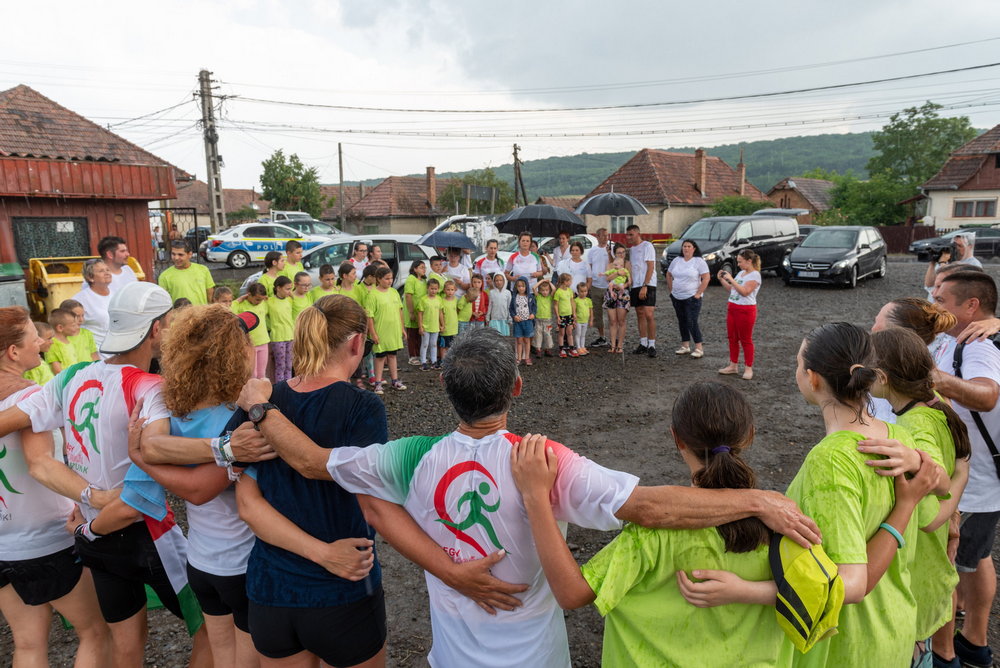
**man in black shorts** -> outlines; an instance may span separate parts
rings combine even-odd
[[[640,339],[639,345],[634,349],[633,354],[646,354],[650,357],[656,357],[655,339],[656,335],[655,311],[657,278],[655,269],[656,261],[655,249],[651,243],[641,238],[640,229],[637,225],[630,225],[625,232],[629,247],[632,282],[632,287],[630,292],[631,304],[635,308]]]

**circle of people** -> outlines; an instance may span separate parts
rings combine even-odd
[[[602,466],[543,436],[507,432],[506,417],[524,382],[513,346],[493,327],[472,328],[451,340],[440,373],[458,422],[454,432],[389,440],[385,405],[353,382],[372,341],[370,310],[345,293],[322,296],[303,309],[294,322],[291,349],[296,376],[275,384],[253,375],[260,362],[252,335],[264,325],[259,316],[214,304],[177,307],[166,289],[135,281],[112,294],[99,360],[74,363],[41,386],[23,376],[41,364],[42,332],[20,307],[0,308],[0,485],[0,610],[14,631],[14,664],[45,665],[52,611],[61,612],[78,636],[77,666],[141,666],[146,638],[147,584],[193,636],[191,665],[385,665],[386,614],[375,532],[426,571],[433,636],[430,665],[571,665],[562,610],[593,603],[605,618],[604,665],[872,666],[990,664],[986,635],[995,582],[991,552],[1000,507],[1000,473],[990,456],[1000,420],[1000,350],[982,336],[998,331],[996,282],[987,274],[961,266],[945,266],[936,273],[931,302],[907,297],[884,305],[869,328],[839,321],[807,332],[796,355],[795,381],[802,398],[820,412],[826,435],[811,448],[785,494],[759,490],[744,454],[754,441],[754,420],[748,400],[730,384],[697,381],[684,388],[672,406],[669,448],[691,472],[691,486],[642,486],[636,476]],[[773,561],[775,535],[808,551],[830,568],[824,599],[790,586]],[[563,523],[621,533],[581,568],[564,540]],[[166,491],[187,501],[188,536],[176,525]],[[956,585],[965,611],[963,631],[954,633]],[[159,358],[161,375],[148,373]]]

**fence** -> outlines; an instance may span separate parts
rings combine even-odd
[[[904,254],[908,252],[909,245],[915,241],[934,237],[939,235],[933,226],[914,226],[898,225],[896,226],[877,226],[876,228],[881,234],[887,245],[889,254]]]

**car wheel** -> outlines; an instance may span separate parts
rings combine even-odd
[[[250,261],[248,254],[242,251],[236,251],[231,253],[227,259],[227,264],[234,269],[241,269],[246,267]]]
[[[849,289],[853,289],[857,286],[858,274],[857,264],[851,268],[851,269],[847,283],[844,285]]]
[[[887,273],[887,259],[884,255],[880,261],[879,267],[875,278],[884,278]]]

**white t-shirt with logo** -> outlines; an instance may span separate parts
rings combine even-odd
[[[67,465],[96,488],[106,490],[120,487],[131,464],[128,452],[128,424],[131,411],[138,399],[144,399],[143,416],[158,415],[164,412],[160,390],[161,378],[130,365],[114,365],[100,361],[75,365],[57,375],[42,388],[16,404],[31,418],[32,428],[36,433],[64,427],[66,436],[65,457]],[[81,509],[88,522],[97,516],[97,511],[85,505]]]
[[[20,433],[16,431],[0,439],[0,561],[20,561],[49,555],[72,546],[74,542],[73,536],[66,532],[64,526],[73,510],[73,501],[55,493],[38,482],[30,475],[22,447]],[[40,386],[34,385],[12,394],[0,401],[0,411],[17,405],[31,395],[41,390]]]
[[[432,666],[566,666],[570,664],[564,618],[542,571],[521,496],[510,471],[511,443],[519,442],[520,437],[501,430],[478,440],[455,432],[438,437],[410,437],[365,448],[335,448],[328,459],[328,472],[347,491],[371,495],[404,506],[419,526],[456,562],[480,559],[503,548],[508,553],[492,570],[493,575],[508,582],[529,583],[530,589],[519,595],[523,607],[494,617],[432,575],[426,574],[434,642],[428,660]],[[550,442],[559,459],[558,474],[550,496],[556,519],[599,530],[612,530],[622,525],[615,515],[639,482],[632,474],[608,470],[560,445]]]
[[[729,300],[730,303],[740,305],[756,305],[757,301],[757,295],[760,289],[762,280],[760,272],[756,271],[746,272],[741,270],[733,279],[740,287],[749,282],[756,281],[757,285],[750,294],[745,296],[740,294],[736,289],[731,289]]]
[[[969,481],[959,503],[959,510],[963,512],[991,512],[1000,511],[1000,481],[989,450],[968,409],[953,399],[952,406],[966,425],[971,445]],[[962,376],[966,381],[975,378],[986,378],[1000,383],[1000,353],[990,340],[969,342],[963,352]],[[950,374],[953,370],[953,358],[956,346],[956,339],[950,335],[940,336],[940,342],[933,355],[939,369]],[[995,444],[1000,448],[1000,400],[991,411],[979,413]]]
[[[643,241],[630,249],[630,261],[632,273],[632,288],[639,288],[643,287],[647,270],[647,262],[653,262],[654,264],[649,281],[645,284],[653,287],[657,287],[656,254],[653,245],[648,241]]]
[[[474,273],[481,275],[484,279],[485,282],[491,274],[502,273],[503,271],[503,264],[498,257],[492,260],[485,256],[479,259],[475,264]]]
[[[678,300],[684,300],[693,297],[697,292],[701,282],[701,276],[710,273],[707,264],[702,257],[694,256],[689,260],[685,260],[682,256],[678,256],[669,264],[668,271],[672,280],[671,295]],[[641,288],[641,277],[639,285]]]
[[[579,283],[586,283],[587,279],[591,277],[591,272],[590,265],[582,257],[580,262],[574,262],[571,257],[557,265],[556,269],[559,274],[569,273],[572,277],[571,288],[575,295]]]
[[[511,272],[515,280],[520,277],[525,277],[529,282],[529,287],[534,288],[537,283],[538,279],[531,275],[541,270],[541,262],[535,254],[530,252],[526,255],[522,255],[520,252],[516,252],[509,257],[506,267],[507,271]]]
[[[592,286],[601,289],[606,289],[608,285],[607,277],[604,275],[608,268],[609,262],[609,248],[605,247],[595,246],[588,251],[586,260],[590,266],[591,272],[593,279]]]

